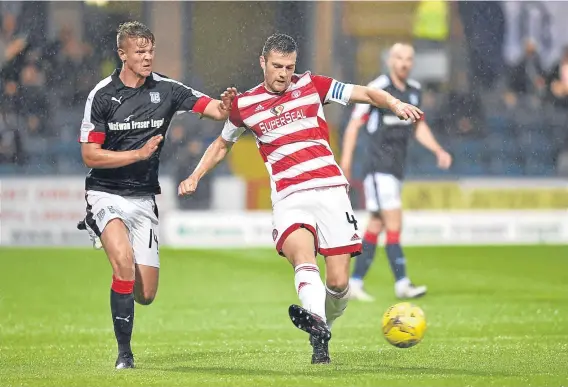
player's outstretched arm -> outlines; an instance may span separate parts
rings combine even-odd
[[[230,141],[226,141],[221,135],[207,148],[205,152],[196,168],[188,178],[181,182],[178,188],[178,195],[182,196],[185,195],[191,195],[196,189],[200,179],[210,171],[221,161],[222,161],[229,152],[234,143]]]
[[[353,155],[356,145],[357,140],[358,132],[360,128],[365,122],[363,118],[352,118],[349,122],[345,130],[342,147],[342,151],[341,155],[340,166],[344,174],[348,180],[351,178],[351,170]]]
[[[430,128],[426,122],[423,120],[417,123],[415,134],[417,141],[421,143],[424,147],[431,151],[435,155],[437,159],[438,167],[442,169],[447,169],[451,166],[452,158],[450,154],[445,151],[435,138]]]
[[[415,122],[421,119],[423,115],[423,112],[415,106],[403,102],[397,99],[389,93],[383,90],[377,89],[359,85],[355,85],[351,94],[350,102],[370,104],[380,108],[387,108],[395,113],[400,119],[405,120],[409,119]]]
[[[88,168],[103,169],[123,167],[143,160],[149,159],[156,150],[163,139],[163,135],[157,135],[148,140],[142,148],[136,150],[124,151],[113,151],[102,149],[101,144],[95,143],[81,143],[81,149],[82,157],[83,161]]]
[[[231,87],[222,93],[219,100],[211,100],[208,104],[203,113],[203,116],[215,120],[222,121],[226,120],[229,116],[231,108],[232,102],[236,96],[237,92],[236,88]]]

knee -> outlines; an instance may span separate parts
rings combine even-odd
[[[131,250],[124,250],[114,254],[111,258],[114,274],[118,279],[125,280],[133,280],[135,276],[135,268],[133,254]]]
[[[136,292],[135,295],[135,300],[138,304],[143,305],[150,305],[154,300],[156,295],[155,292],[146,290],[141,290],[143,291]]]
[[[389,216],[385,217],[384,225],[385,227],[386,232],[396,232],[400,233],[400,232],[402,228],[402,216],[399,212],[398,214],[389,214]]]
[[[383,223],[381,219],[378,214],[373,213],[369,219],[369,220],[366,231],[371,234],[376,234],[378,235],[382,231]]]
[[[399,222],[387,225],[386,230],[387,233],[400,233],[401,231],[402,226]]]
[[[344,291],[348,286],[348,276],[346,275],[347,276],[336,277],[327,279],[326,284],[327,288],[337,293],[340,293]]]

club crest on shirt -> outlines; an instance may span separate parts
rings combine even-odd
[[[283,105],[279,105],[274,107],[269,111],[276,116],[279,116],[284,111],[284,107]]]
[[[300,90],[296,90],[294,91],[293,91],[291,95],[293,99],[294,98],[298,98],[301,94],[301,91]]]
[[[150,92],[150,101],[153,103],[160,103],[161,99],[160,98],[160,93],[158,92]]]
[[[409,99],[411,104],[413,105],[417,105],[418,103],[418,96],[416,94],[412,93],[411,95],[410,93]]]

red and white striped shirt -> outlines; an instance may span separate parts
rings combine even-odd
[[[339,82],[331,78],[315,75],[307,72],[301,75],[294,75],[290,85],[284,93],[278,94],[268,91],[262,84],[241,94],[234,100],[231,113],[222,131],[222,137],[227,141],[236,142],[240,135],[248,128],[254,135],[261,155],[270,175],[272,192],[271,198],[273,204],[294,192],[321,187],[348,185],[348,181],[335,161],[329,142],[329,132],[323,110],[323,105],[333,101],[344,105],[348,104],[354,85]]]

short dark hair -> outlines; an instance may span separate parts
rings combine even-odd
[[[297,51],[297,44],[295,40],[290,36],[285,34],[277,33],[268,37],[266,41],[262,50],[262,55],[266,58],[268,54],[272,51],[284,54],[290,54]]]
[[[130,21],[120,24],[117,30],[117,46],[119,49],[127,38],[140,38],[152,43],[153,46],[155,43],[155,38],[153,33],[147,26],[140,22],[136,21]]]

